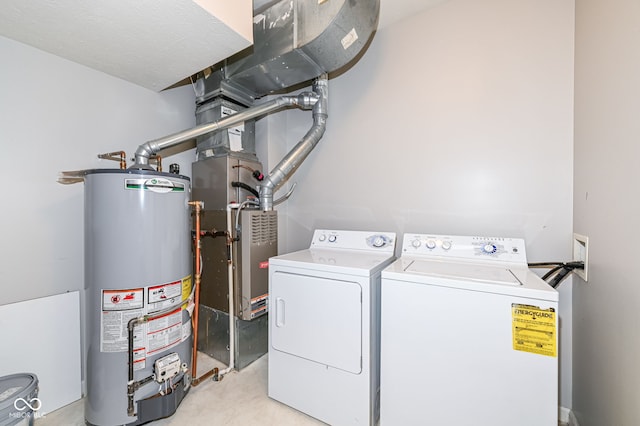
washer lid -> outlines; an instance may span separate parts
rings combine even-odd
[[[449,262],[437,260],[426,260],[407,257],[401,257],[381,272],[383,292],[385,287],[400,282],[419,285],[434,285],[473,291],[522,297],[527,297],[558,302],[558,292],[542,279],[527,268],[515,264],[495,265],[490,265],[473,262]]]
[[[405,272],[445,278],[471,280],[469,281],[515,286],[521,286],[522,284],[509,268],[491,267],[479,264],[450,263],[429,261],[416,261],[411,262],[405,269]]]

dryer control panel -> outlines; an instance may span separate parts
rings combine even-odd
[[[424,234],[412,234],[406,233],[403,238],[402,255],[418,256],[429,258],[472,260],[487,262],[497,262],[527,264],[526,256],[525,243],[523,239],[515,238],[472,236],[459,236]]]
[[[311,243],[310,248],[324,248],[354,250],[363,250],[393,253],[396,241],[396,234],[392,232],[347,231],[341,230],[315,230]]]

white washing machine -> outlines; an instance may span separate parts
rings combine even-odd
[[[381,405],[380,424],[384,426],[411,425],[491,426],[556,426],[558,418],[558,292],[528,269],[523,239],[405,234],[400,258],[382,272],[381,309]]]
[[[269,332],[268,393],[270,397],[324,422],[335,425],[358,425],[375,424],[379,416],[379,336],[380,318],[379,314],[381,271],[394,260],[395,233],[379,232],[316,230],[309,249],[274,257],[269,260]]]

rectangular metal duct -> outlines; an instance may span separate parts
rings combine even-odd
[[[255,151],[255,120],[249,120],[231,128],[218,132],[214,132],[196,137],[197,149],[197,159],[201,160],[211,157],[216,157],[230,155],[252,161],[258,161]],[[219,97],[196,107],[196,124],[198,125],[215,122],[225,117],[244,111],[246,107],[230,100]]]
[[[283,0],[270,5],[254,15],[254,46],[212,67],[212,73],[198,80],[196,87],[196,103],[201,104],[214,97],[223,95],[250,105],[256,98],[310,81],[322,74],[338,71],[355,60],[377,28],[379,13],[379,0]]]

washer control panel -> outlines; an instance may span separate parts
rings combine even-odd
[[[326,230],[323,229],[315,231],[311,242],[310,248],[327,248],[338,249],[365,250],[394,253],[396,238],[396,234],[391,232],[348,231],[340,230]]]
[[[524,239],[514,238],[472,236],[458,236],[427,234],[414,234],[406,233],[403,237],[402,255],[420,256],[431,258],[477,260],[527,264],[525,244]]]

